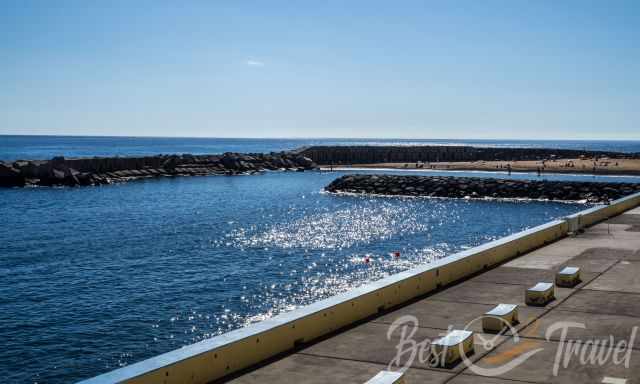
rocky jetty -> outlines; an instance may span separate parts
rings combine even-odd
[[[617,199],[640,191],[640,184],[622,183],[578,182],[500,179],[486,178],[458,177],[424,176],[377,175],[346,175],[335,180],[325,187],[326,191],[336,193],[340,192],[366,194],[442,197],[453,198],[497,198],[575,201],[586,201],[594,203],[602,203]]]
[[[0,187],[49,186],[84,186],[108,184],[133,180],[166,176],[221,175],[229,175],[248,174],[270,170],[304,171],[316,168],[316,164],[311,159],[296,153],[282,152],[284,153],[258,154],[227,153],[220,155],[164,155],[141,157],[116,157],[72,158],[56,157],[50,160],[21,160],[10,163],[0,162]]]
[[[314,146],[297,149],[296,153],[310,158],[317,163],[323,165],[336,164],[366,164],[404,162],[449,162],[472,161],[523,161],[532,160],[586,158],[595,159],[599,158],[626,159],[640,159],[640,153],[628,153],[605,151],[597,151],[545,148],[513,148],[491,147],[456,146],[445,145],[439,146],[430,145],[418,146],[403,146],[363,145],[361,146]]]

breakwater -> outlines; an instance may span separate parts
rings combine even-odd
[[[640,191],[640,184],[623,183],[546,181],[459,177],[421,176],[374,175],[346,175],[335,180],[325,187],[326,191],[336,193],[340,192],[366,194],[417,196],[460,198],[509,198],[572,201],[584,200],[594,203],[601,203],[620,198]]]
[[[0,162],[0,187],[49,186],[83,186],[109,184],[147,178],[170,176],[217,175],[232,175],[252,173],[268,170],[279,170],[302,171],[316,168],[315,163],[302,154],[284,153],[258,154],[227,153],[220,155],[163,155],[140,157],[111,157],[73,158],[55,157],[50,160],[21,160],[10,163]]]
[[[361,164],[407,162],[480,161],[513,161],[542,160],[556,158],[574,159],[579,158],[601,158],[606,157],[619,159],[626,158],[640,158],[640,153],[630,153],[565,149],[522,148],[483,147],[463,146],[373,146],[313,146],[299,149],[295,152],[310,158],[318,164]]]

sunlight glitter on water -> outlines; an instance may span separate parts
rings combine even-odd
[[[408,233],[425,232],[428,226],[418,220],[414,207],[410,206],[399,206],[383,200],[364,200],[362,205],[352,208],[339,210],[334,212],[318,213],[309,215],[291,222],[277,224],[262,231],[254,231],[250,229],[240,228],[231,233],[235,247],[273,247],[284,248],[329,249],[346,248],[358,243],[365,243],[375,239],[384,240],[403,232]],[[442,214],[443,207],[436,206],[431,214],[436,215]]]
[[[246,325],[349,290],[367,283],[438,259],[461,249],[447,241],[434,242],[433,236],[442,236],[442,226],[454,226],[462,219],[459,211],[453,210],[448,201],[353,197],[347,197],[350,207],[329,211],[325,208],[312,207],[288,207],[286,218],[291,221],[271,222],[262,226],[252,225],[233,228],[216,245],[226,247],[233,247],[244,252],[264,252],[272,262],[277,264],[279,274],[286,282],[267,285],[241,298],[244,307],[232,320],[239,320]],[[279,250],[287,250],[304,255],[303,261],[294,268],[288,269],[277,257],[286,259],[287,255],[272,256]],[[231,319],[214,319],[220,329],[225,330]],[[494,240],[497,236],[487,235],[482,241]],[[393,256],[391,251],[400,251],[400,257]]]

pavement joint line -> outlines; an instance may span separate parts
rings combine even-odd
[[[599,312],[585,311],[573,309],[562,308],[558,308],[559,311],[562,311],[575,313],[579,313],[595,315],[607,315],[612,316],[625,317],[629,318],[636,319],[640,322],[640,316],[636,316],[624,314],[615,313],[607,312]]]
[[[492,306],[496,306],[496,303],[479,302],[469,301],[449,300],[430,298],[428,299],[430,300],[448,303],[471,304],[485,305]],[[567,298],[574,294],[575,292],[573,292],[560,302],[558,298],[552,301],[554,305],[548,309],[550,310],[556,307],[563,302]],[[525,304],[518,304],[519,307],[531,307]],[[532,306],[532,308],[546,309],[548,308]],[[571,288],[577,292],[579,289]],[[546,314],[546,311],[542,312]]]
[[[377,362],[367,360],[351,358],[331,356],[321,354],[304,352],[297,352],[297,354],[312,357],[327,358],[337,360],[357,362],[370,364],[374,364],[378,365],[382,367],[388,367],[388,364],[384,364]],[[417,369],[427,371],[445,373],[455,373],[451,370],[447,370],[446,368],[434,368],[418,366],[410,366],[409,369]]]
[[[419,326],[415,326],[420,329],[431,330],[449,330],[450,328],[435,327],[423,326],[417,325]],[[505,337],[510,337],[509,335],[497,334],[493,333],[481,332],[474,332],[474,334],[482,334],[490,336],[495,336],[497,335]],[[369,323],[374,323],[380,325],[389,325],[393,323],[391,322],[382,322],[373,320]]]
[[[640,292],[617,291],[611,290],[596,289],[588,288],[584,287],[586,288],[580,288],[580,290],[590,291],[595,292],[614,293],[624,294],[627,295],[631,295],[640,296]]]
[[[490,284],[501,285],[520,286],[526,286],[526,284],[510,283],[503,282],[485,281],[477,281],[473,283],[477,283]],[[575,287],[571,289],[578,289]],[[591,281],[593,280],[589,280],[589,282]],[[585,282],[587,281],[582,281]]]
[[[431,330],[449,330],[449,328],[424,326],[420,325],[415,326],[420,329]],[[372,321],[372,323],[375,323],[381,325],[390,325],[394,323],[390,321]],[[481,332],[475,332],[477,333],[481,333],[485,334],[487,333]]]
[[[448,329],[449,328],[436,327],[432,327],[426,326],[418,325],[415,327],[422,329],[444,330]],[[372,323],[374,323],[382,325],[389,325],[393,324],[393,321],[383,321],[373,320]]]
[[[522,285],[524,284],[510,283],[503,282],[485,281],[476,281],[475,283],[493,284],[500,285]]]
[[[494,378],[505,381],[506,382],[523,383],[532,384],[538,384],[542,383],[544,384],[544,382],[529,381],[524,380],[507,378],[503,378],[495,376],[494,377],[488,376],[484,376],[468,373],[463,373],[462,376],[476,377],[485,378],[489,377],[490,378]],[[458,375],[456,376],[460,376],[462,375]]]
[[[387,369],[385,368],[389,366],[388,365],[377,362],[373,362],[362,360],[353,359],[347,358],[340,358],[333,356],[327,356],[315,354],[306,353],[302,352],[297,352],[294,354],[298,354],[310,357],[317,358],[325,359],[338,360],[352,361],[357,362],[367,363],[380,366],[383,369]],[[416,368],[410,367],[410,369],[418,369],[420,368]],[[437,371],[440,372],[442,371]]]
[[[474,304],[487,305],[491,306],[491,305],[495,306],[496,305],[495,301],[494,303],[480,302],[469,301],[453,300],[448,300],[432,298],[429,298],[429,300],[437,301],[442,302],[451,303],[470,304]]]
[[[548,339],[542,337],[532,336],[526,336],[518,335],[520,339],[537,340],[542,341],[559,344],[559,343],[572,342],[578,344],[583,344],[591,340],[569,339],[561,341],[562,340]],[[634,351],[640,351],[640,346],[629,346],[626,348],[628,348]],[[512,338],[512,335],[505,335],[505,337],[510,338]]]
[[[502,285],[509,285],[524,286],[527,284],[509,283],[504,282],[484,281],[475,281],[475,283],[491,284]],[[579,284],[574,287],[570,288],[571,289],[579,289],[592,282],[596,278],[600,276],[599,275],[587,280],[582,280]],[[598,273],[596,272],[588,272],[591,273]],[[516,267],[511,267],[514,268],[518,268]],[[446,300],[442,300],[440,301],[444,301]]]

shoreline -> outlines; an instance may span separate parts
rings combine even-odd
[[[456,177],[456,173],[476,173],[480,175],[491,174],[496,174],[509,175],[509,172],[505,170],[497,170],[459,169],[411,169],[383,167],[372,167],[368,168],[356,166],[344,166],[330,168],[329,166],[322,166],[317,169],[323,172],[352,171],[371,171],[407,173],[409,174],[413,172],[418,175],[422,173],[427,174],[431,172],[438,173],[450,173],[452,177]],[[599,173],[601,174],[570,172],[548,172],[540,174],[541,178],[547,175],[588,176],[597,177],[608,177],[631,178],[635,178],[640,176],[635,174],[611,174]],[[515,175],[535,175],[536,171],[526,171],[519,170],[510,172]]]
[[[321,170],[363,170],[374,169],[387,170],[440,171],[455,171],[509,173],[527,173],[554,174],[568,174],[602,176],[640,176],[640,159],[612,159],[600,160],[593,166],[594,161],[590,159],[558,159],[553,161],[476,161],[454,162],[403,162],[358,164],[320,165]]]
[[[416,199],[439,200],[477,201],[492,202],[528,203],[530,202],[545,203],[576,204],[590,205],[594,207],[599,207],[607,205],[605,202],[590,202],[586,199],[580,200],[558,200],[534,198],[502,197],[490,197],[492,196],[476,197],[469,196],[461,197],[448,197],[440,196],[418,195],[397,195],[387,194],[350,192],[340,191],[330,191],[323,189],[320,193],[338,196],[363,197],[363,196],[380,198],[403,199]]]

